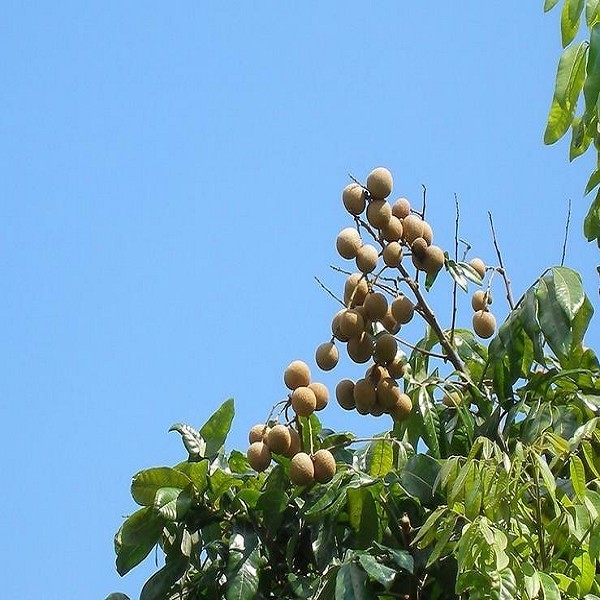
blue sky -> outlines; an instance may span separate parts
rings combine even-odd
[[[568,198],[574,203],[566,264],[582,271],[589,294],[596,303],[598,250],[582,240],[581,227],[588,201],[581,196],[593,157],[568,166],[566,146],[543,147],[542,138],[559,52],[558,14],[543,15],[541,4],[510,0],[501,5],[470,0],[458,3],[294,3],[25,2],[5,1],[0,39],[2,85],[0,89],[0,255],[2,328],[0,394],[5,491],[2,509],[4,596],[21,599],[102,598],[112,590],[136,595],[152,568],[152,559],[121,581],[115,570],[111,536],[134,506],[129,494],[130,477],[140,468],[177,462],[185,456],[177,435],[166,432],[174,421],[200,425],[225,398],[235,397],[237,411],[229,446],[245,449],[248,428],[266,417],[272,404],[283,397],[282,370],[294,358],[312,361],[316,346],[327,339],[335,304],[314,282],[315,274],[339,291],[344,281],[327,266],[344,262],[335,255],[335,234],[350,223],[339,200],[349,172],[363,179],[374,166],[387,165],[395,175],[395,193],[418,201],[422,183],[428,187],[428,214],[440,246],[452,248],[455,192],[461,200],[462,234],[487,262],[495,261],[486,214],[491,209],[516,297],[548,266],[560,261]],[[354,417],[331,405],[322,415],[325,425],[365,434],[386,428],[387,422]],[[442,282],[431,298],[442,321],[449,324],[448,286]],[[335,372],[318,377],[328,385],[358,372],[345,358]],[[494,307],[499,320],[507,313],[498,287]],[[595,317],[587,341],[598,348],[599,328]],[[470,312],[466,295],[458,324],[469,324]]]

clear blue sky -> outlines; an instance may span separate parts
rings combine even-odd
[[[343,282],[327,265],[343,263],[334,253],[337,231],[350,224],[339,199],[349,171],[361,179],[375,166],[386,165],[395,173],[395,194],[418,199],[422,183],[428,187],[429,217],[440,245],[451,248],[455,192],[462,202],[462,233],[487,262],[495,261],[485,213],[491,209],[517,297],[548,265],[559,263],[568,198],[574,201],[567,264],[583,272],[588,291],[597,305],[597,249],[582,240],[581,227],[588,201],[581,196],[593,157],[568,166],[565,143],[547,149],[541,142],[559,51],[558,14],[542,15],[542,2],[505,1],[336,3],[98,2],[32,2],[4,0],[0,42],[0,194],[0,255],[2,332],[0,390],[4,492],[0,519],[2,528],[3,597],[25,599],[102,598],[112,590],[136,595],[152,568],[152,559],[121,581],[114,569],[112,534],[135,507],[129,495],[130,478],[139,468],[178,462],[185,454],[177,435],[166,431],[176,421],[199,425],[226,397],[236,397],[237,414],[229,446],[245,448],[248,427],[265,418],[272,404],[283,397],[282,370],[295,357],[312,362],[315,347],[327,338],[335,304],[312,280],[316,274],[338,290]],[[386,428],[387,422],[353,418],[333,405],[321,415],[327,426],[365,433]],[[320,377],[326,384],[357,373],[345,358],[334,373]],[[432,301],[446,325],[450,311],[442,283]],[[507,313],[498,287],[495,308],[499,319]],[[600,346],[597,317],[588,340]],[[471,314],[466,299],[459,323],[468,324]]]

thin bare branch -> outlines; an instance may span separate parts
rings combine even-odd
[[[568,210],[565,228],[564,240],[562,250],[561,260],[560,265],[564,267],[564,261],[565,261],[569,231],[571,216],[571,198],[568,201]]]
[[[458,262],[459,233],[460,210],[458,196],[455,192],[454,196],[455,204],[455,232],[454,239],[455,245],[454,260]],[[454,335],[457,312],[457,284],[456,280],[453,280],[452,314],[450,338],[451,345],[454,343]]]
[[[446,355],[425,350],[402,339],[398,337],[395,338],[399,343],[408,347],[424,355],[444,360],[448,360],[449,357]]]
[[[502,277],[505,285],[507,301],[511,310],[513,310],[515,305],[513,298],[510,280],[507,275],[498,243],[491,212],[488,211],[488,215],[493,238],[493,242],[499,262],[499,266],[496,270]]]
[[[319,278],[315,276],[314,278],[316,281],[321,287],[323,289],[332,297],[343,306],[345,307],[345,305],[343,301],[339,298],[328,288],[323,284]]]

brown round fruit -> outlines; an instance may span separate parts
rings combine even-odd
[[[428,222],[424,221],[423,222],[423,232],[422,237],[427,241],[428,245],[432,245],[433,236],[433,232],[431,227]]]
[[[401,326],[395,319],[391,311],[391,307],[389,307],[386,316],[382,319],[381,323],[386,330],[387,331],[395,336],[400,330]]]
[[[365,374],[365,378],[370,379],[376,387],[382,379],[389,377],[389,373],[385,367],[377,364],[375,364],[368,368]]]
[[[319,411],[323,409],[327,406],[329,399],[329,392],[327,387],[323,383],[317,382],[312,382],[308,387],[314,392],[316,399],[316,405],[315,410]]]
[[[292,427],[288,427],[291,441],[290,446],[288,450],[285,454],[286,457],[291,458],[301,451],[301,440],[299,435],[297,431]]]
[[[445,263],[445,256],[443,251],[440,247],[433,245],[427,247],[425,254],[422,260],[423,264],[423,270],[429,275],[436,275]]]
[[[442,400],[444,405],[450,408],[454,408],[460,405],[462,401],[462,398],[459,392],[455,391],[450,392],[445,394]]]
[[[406,364],[404,359],[401,357],[396,357],[392,362],[387,365],[388,372],[392,378],[396,379],[400,378],[404,376]]]
[[[389,242],[401,240],[403,232],[403,228],[401,220],[396,217],[392,215],[386,224],[381,227],[381,233],[384,239]]]
[[[356,256],[358,251],[362,245],[362,241],[360,235],[356,229],[349,227],[341,230],[336,239],[336,247],[337,251],[342,258],[349,259],[354,259]]]
[[[372,272],[376,268],[378,260],[378,253],[376,248],[369,244],[364,244],[358,251],[356,257],[356,265],[359,271],[366,274]]]
[[[294,390],[291,396],[292,407],[298,416],[308,416],[314,412],[317,403],[315,394],[313,390],[306,386],[301,386]]]
[[[320,483],[327,483],[332,480],[336,472],[336,464],[335,459],[330,451],[325,449],[320,449],[312,457],[314,468],[314,479]]]
[[[396,241],[392,241],[384,247],[383,252],[383,260],[386,265],[390,267],[394,268],[398,267],[402,259],[402,248],[400,244]]]
[[[411,321],[414,315],[414,306],[411,300],[404,295],[400,295],[391,303],[391,312],[394,319],[400,324],[405,324]]]
[[[319,345],[316,351],[315,358],[317,366],[324,371],[329,371],[336,367],[339,360],[339,351],[333,342],[326,342]]]
[[[417,238],[423,236],[423,222],[421,218],[416,215],[412,214],[404,218],[402,222],[403,228],[403,237],[404,241],[410,244]]]
[[[395,357],[397,353],[398,347],[397,341],[393,335],[389,333],[383,333],[376,336],[373,354],[373,359],[377,364],[384,365],[392,361]]]
[[[351,338],[345,336],[341,333],[340,328],[341,319],[343,315],[347,309],[342,309],[336,313],[333,317],[331,327],[334,337],[343,342],[347,341]]]
[[[482,290],[478,290],[474,292],[471,300],[471,304],[474,311],[485,310],[487,309],[488,305],[492,303],[491,295],[489,293]]]
[[[348,306],[357,306],[362,304],[369,290],[367,281],[365,277],[362,273],[353,273],[346,280],[344,288],[344,303]]]
[[[261,441],[258,441],[251,444],[247,451],[247,458],[250,465],[253,469],[260,472],[265,470],[269,465],[271,461],[271,451],[267,444]]]
[[[400,388],[395,380],[390,377],[382,379],[377,386],[377,402],[387,411],[392,410],[398,402],[401,394]]]
[[[391,172],[387,168],[379,167],[371,171],[367,178],[366,186],[370,193],[374,198],[381,199],[387,198],[391,193],[393,186],[393,180]]]
[[[364,301],[363,306],[369,319],[372,321],[379,321],[384,318],[388,310],[388,304],[386,296],[384,294],[377,292],[371,292],[366,297]]]
[[[413,241],[411,245],[411,249],[412,255],[420,259],[424,259],[428,246],[428,245],[425,239],[420,236]]]
[[[382,229],[390,220],[392,216],[391,206],[384,200],[372,200],[367,207],[366,214],[367,220],[369,224],[378,229]]]
[[[300,360],[295,360],[288,365],[284,372],[284,382],[288,389],[293,390],[302,386],[308,386],[311,379],[310,369],[306,363]]]
[[[369,412],[370,415],[375,417],[379,417],[383,415],[386,412],[384,408],[379,403],[377,399],[375,403]]]
[[[346,349],[349,356],[355,363],[361,364],[369,361],[372,356],[373,348],[373,338],[369,333],[363,332],[361,336],[352,338],[348,341]]]
[[[475,333],[481,338],[486,339],[490,337],[494,334],[496,327],[496,320],[491,312],[481,310],[474,313],[472,322]]]
[[[291,443],[291,437],[287,426],[276,424],[269,432],[266,439],[266,442],[272,452],[279,454],[284,454],[289,450]]]
[[[358,183],[351,183],[344,188],[342,195],[343,204],[348,212],[354,215],[360,215],[364,210],[366,206],[366,201],[364,189]]]
[[[398,218],[403,219],[407,217],[410,213],[411,208],[408,199],[401,197],[394,202],[392,206],[392,214]]]
[[[253,426],[249,433],[249,443],[251,444],[258,441],[264,441],[270,429],[267,425],[261,423]]]
[[[477,272],[482,280],[485,276],[486,270],[486,266],[482,259],[476,257],[469,261],[470,266]]]
[[[410,398],[407,394],[401,393],[394,407],[390,410],[390,414],[395,421],[402,421],[407,419],[410,415],[412,411],[412,402]]]
[[[335,393],[337,402],[343,409],[348,410],[353,410],[355,407],[355,403],[353,394],[355,385],[353,381],[347,379],[343,379],[337,384]]]
[[[369,413],[371,409],[375,404],[376,400],[376,386],[368,379],[364,378],[357,381],[354,386],[354,399],[357,411],[364,416]]]
[[[365,326],[363,318],[360,312],[355,309],[347,309],[341,316],[339,322],[339,329],[341,334],[348,339],[358,337],[363,333]]]
[[[311,484],[314,479],[314,465],[309,455],[303,452],[298,452],[292,459],[290,463],[290,472],[289,470],[290,479],[294,485],[305,486]]]

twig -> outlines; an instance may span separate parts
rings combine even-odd
[[[314,278],[319,285],[331,296],[338,302],[343,306],[345,307],[345,306],[344,302],[340,299],[328,288],[321,282],[319,278],[315,276]]]
[[[453,289],[452,314],[450,340],[452,345],[454,342],[454,336],[457,311],[457,284],[456,280],[453,280]],[[459,229],[460,212],[458,196],[454,193],[456,218],[455,219],[455,251],[454,260],[458,262]]]
[[[433,352],[425,350],[402,339],[396,336],[396,340],[403,345],[408,347],[425,355],[436,358],[447,360],[449,356],[442,354]]]
[[[426,186],[422,183],[422,188],[423,192],[422,197],[422,209],[421,216],[423,220],[425,220],[426,208],[427,190]]]
[[[565,228],[564,242],[563,243],[561,260],[560,265],[564,267],[564,261],[565,261],[567,245],[571,215],[571,198],[568,201],[568,211],[566,223]]]
[[[490,223],[494,246],[495,248],[499,263],[499,268],[495,270],[497,270],[501,275],[505,284],[507,300],[511,311],[515,308],[511,287],[511,283],[507,275],[506,271],[501,254],[498,244],[492,216],[491,212],[488,211],[488,215]]]

